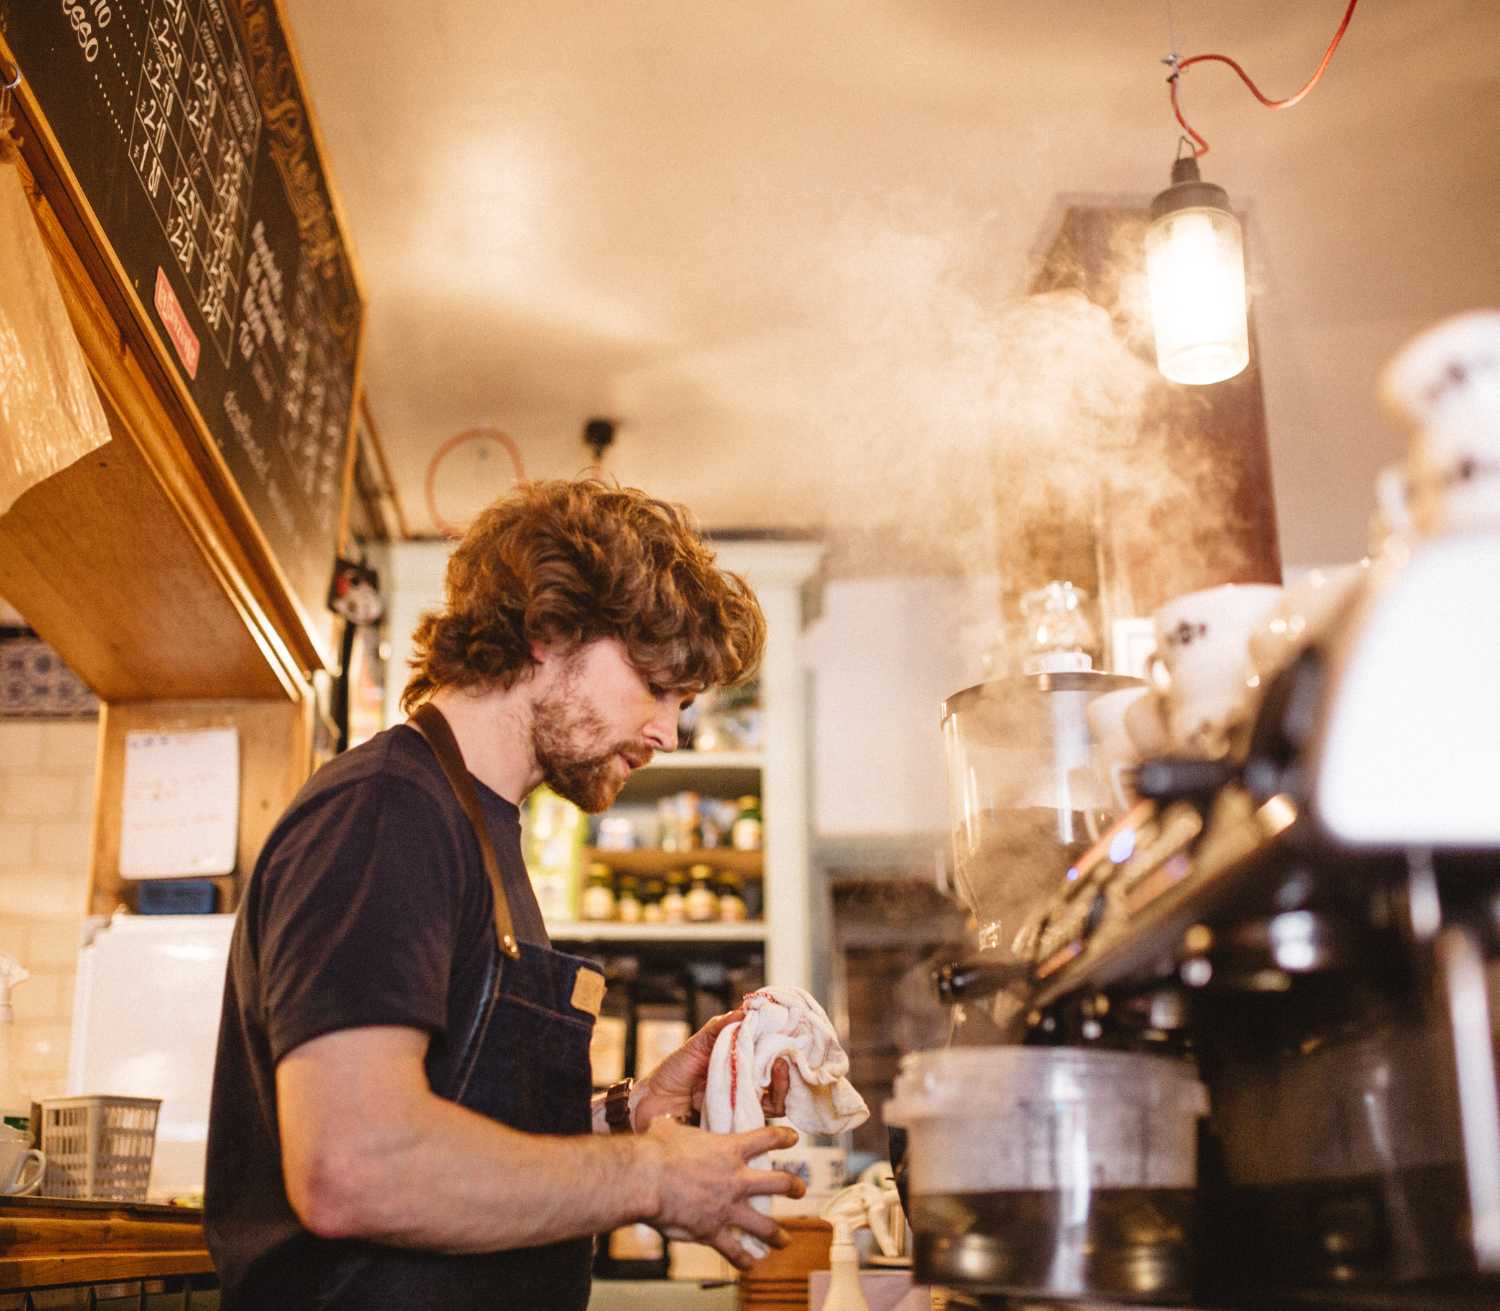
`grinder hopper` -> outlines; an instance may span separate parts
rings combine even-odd
[[[944,702],[942,715],[949,793],[955,880],[959,897],[976,921],[981,949],[998,964],[1019,954],[1015,940],[1030,916],[1055,893],[1070,865],[1097,838],[1114,807],[1096,769],[1085,708],[1097,695],[1140,684],[1137,679],[1095,672],[1050,672],[991,680],[954,694]]]

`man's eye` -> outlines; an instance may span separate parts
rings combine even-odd
[[[696,696],[688,696],[683,698],[680,704],[680,710],[684,711],[691,707],[695,702]]]

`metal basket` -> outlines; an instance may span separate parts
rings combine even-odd
[[[41,1147],[47,1159],[42,1193],[49,1196],[103,1200],[140,1201],[146,1198],[151,1171],[160,1099],[99,1095],[46,1099],[41,1102]]]

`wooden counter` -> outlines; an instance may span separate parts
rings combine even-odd
[[[36,1197],[4,1197],[0,1199],[0,1292],[68,1284],[119,1281],[212,1273],[214,1268],[204,1241],[201,1210],[153,1204],[89,1201]]]

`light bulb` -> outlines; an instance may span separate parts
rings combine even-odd
[[[1159,371],[1174,382],[1202,385],[1223,380],[1242,372],[1249,358],[1243,250],[1239,223],[1229,210],[1223,189],[1198,180],[1196,162],[1186,158],[1173,167],[1174,186],[1157,196],[1152,205],[1153,220],[1146,234],[1146,264]]]

